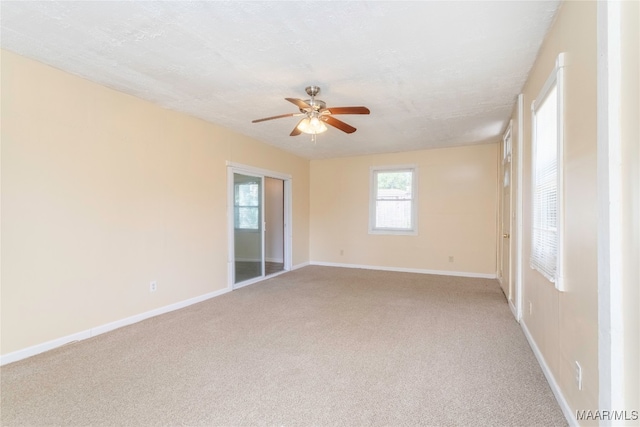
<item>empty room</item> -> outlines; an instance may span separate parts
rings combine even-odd
[[[640,421],[640,7],[638,1],[442,1],[160,2],[0,1],[0,250],[0,424],[8,426],[306,425],[545,426],[637,426]]]

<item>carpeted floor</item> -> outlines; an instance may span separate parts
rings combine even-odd
[[[205,426],[298,425],[326,426],[330,425],[531,426],[567,425],[564,418],[520,328],[514,320],[496,280],[312,266],[308,266],[186,308],[2,367],[1,372],[1,425],[92,425],[96,426],[197,425]]]

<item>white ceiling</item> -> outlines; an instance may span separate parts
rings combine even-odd
[[[1,1],[1,47],[115,89],[153,102],[163,107],[196,116],[310,159],[472,144],[498,140],[504,128],[560,1],[398,2],[394,1],[202,2],[147,2],[49,1],[45,2]],[[320,98],[330,106],[368,106],[371,115],[343,115],[337,117],[359,129],[350,136],[332,127],[313,144],[309,135],[288,136],[299,119],[292,117],[252,124],[250,120],[298,111],[285,97],[308,99],[304,89],[312,84],[321,86]]]

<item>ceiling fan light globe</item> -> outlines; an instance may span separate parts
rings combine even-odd
[[[325,124],[315,115],[309,119],[309,124],[314,133],[321,133],[327,130],[327,128]]]
[[[312,117],[310,118],[306,118],[301,121],[297,127],[300,131],[306,134],[317,134],[325,132],[327,130],[327,126],[321,121],[316,117]]]

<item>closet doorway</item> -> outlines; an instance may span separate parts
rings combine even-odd
[[[290,176],[246,166],[228,164],[229,201],[229,286],[234,289],[260,281],[264,278],[290,270],[291,237],[288,224],[290,224],[290,196],[291,180]]]

